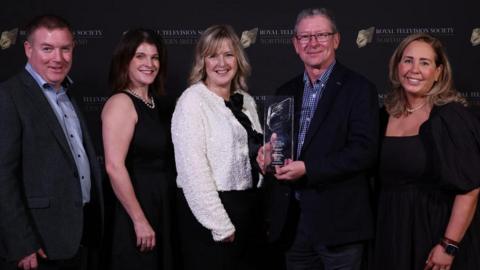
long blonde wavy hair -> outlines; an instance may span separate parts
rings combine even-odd
[[[248,90],[247,83],[247,77],[250,75],[251,67],[238,37],[231,26],[227,25],[213,25],[205,30],[200,37],[197,43],[195,51],[195,59],[189,78],[190,85],[194,84],[201,81],[205,81],[206,77],[205,62],[205,57],[214,54],[225,40],[230,42],[236,58],[238,69],[232,81],[231,90],[232,93],[237,90]]]
[[[414,41],[420,41],[429,44],[435,53],[435,63],[437,67],[442,66],[439,78],[433,85],[431,89],[426,94],[427,104],[440,106],[452,102],[457,102],[461,103],[465,106],[467,106],[467,102],[454,88],[452,72],[451,66],[444,48],[440,41],[430,35],[423,33],[409,35],[401,42],[394,52],[390,60],[389,67],[389,77],[392,88],[387,94],[384,102],[387,112],[394,117],[399,117],[408,114],[407,110],[408,104],[404,90],[400,82],[398,74],[398,67],[404,52],[407,46]]]

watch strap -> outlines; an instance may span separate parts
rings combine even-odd
[[[445,237],[443,237],[440,242],[440,244],[444,249],[445,253],[450,254],[448,255],[454,256],[456,255],[459,249],[459,242],[453,240]]]

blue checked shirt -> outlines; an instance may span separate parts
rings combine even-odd
[[[318,101],[322,97],[325,86],[332,71],[336,62],[335,60],[318,79],[312,84],[306,72],[304,72],[303,80],[304,82],[304,91],[301,110],[300,122],[300,126],[298,135],[297,148],[297,158],[299,157],[302,149],[306,134],[308,130],[311,121],[317,108]]]
[[[91,180],[90,167],[90,163],[83,145],[83,137],[79,120],[71,102],[66,93],[66,89],[62,86],[58,92],[42,78],[32,67],[28,62],[25,68],[32,76],[39,85],[53,110],[64,133],[70,148],[73,157],[75,161],[79,176],[82,194],[82,200],[84,204],[90,201]],[[67,77],[68,83],[72,81]]]

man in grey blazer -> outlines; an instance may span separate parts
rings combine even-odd
[[[100,170],[89,134],[87,132],[85,123],[74,101],[69,95],[73,86],[70,79],[67,75],[71,68],[74,44],[73,33],[68,23],[63,19],[54,15],[44,15],[33,19],[27,27],[27,35],[24,47],[28,62],[23,71],[0,85],[0,269],[80,269],[85,261],[86,247],[97,246],[101,240],[103,224],[103,205]]]

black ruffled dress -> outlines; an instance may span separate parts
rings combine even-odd
[[[478,120],[464,107],[456,102],[441,106],[437,106],[432,109],[429,119],[420,128],[419,135],[400,137],[384,137],[381,145],[380,160],[378,171],[380,190],[378,201],[377,228],[375,244],[374,269],[403,270],[423,270],[430,251],[437,244],[443,236],[449,220],[455,196],[472,190],[480,186],[480,126]],[[463,239],[458,254],[453,261],[452,270],[467,270],[480,269],[480,218],[478,210]],[[384,112],[385,123],[389,116]]]

